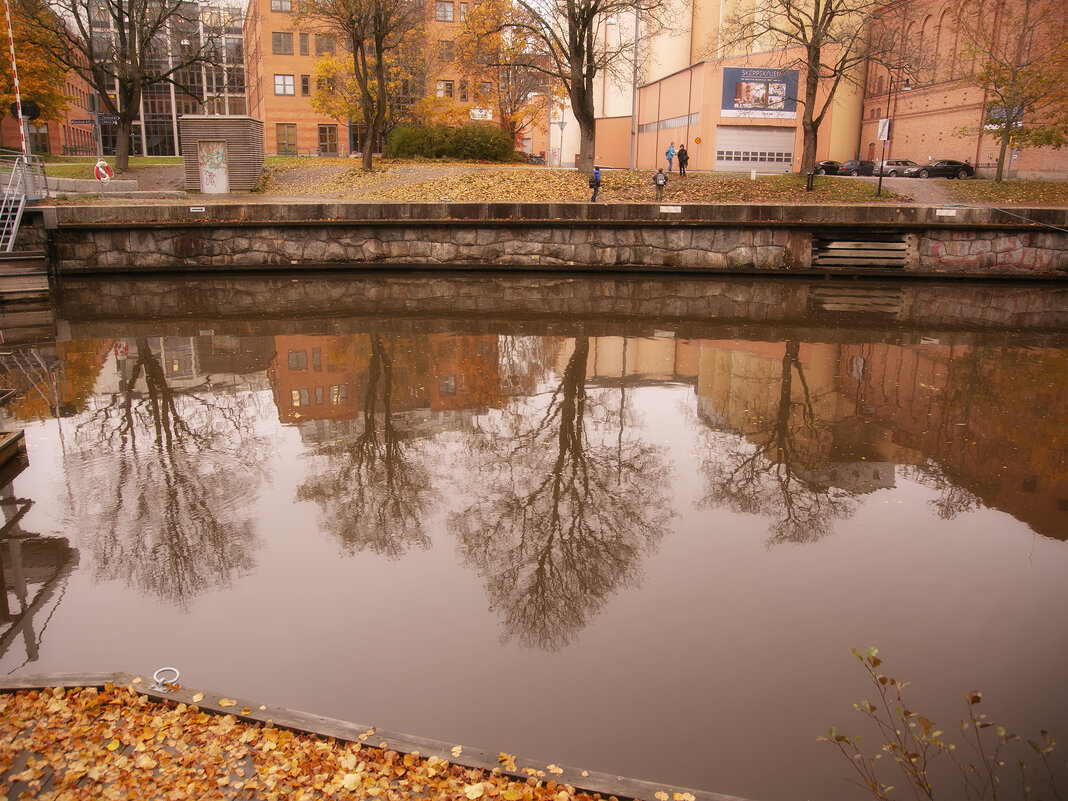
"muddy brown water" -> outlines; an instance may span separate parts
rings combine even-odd
[[[20,397],[5,409],[5,422],[25,429],[30,464],[7,487],[3,544],[6,620],[0,636],[0,671],[14,674],[179,667],[183,684],[469,746],[756,799],[855,799],[847,762],[815,738],[834,724],[877,750],[877,739],[851,705],[873,693],[849,648],[879,647],[889,672],[911,680],[912,707],[951,732],[965,712],[961,693],[981,688],[990,717],[1029,738],[1045,727],[1064,739],[1068,650],[1061,617],[1068,601],[1068,338],[1051,287],[1013,288],[1012,308],[1033,310],[1010,325],[958,310],[985,307],[986,288],[922,286],[915,307],[955,310],[954,321],[891,309],[885,291],[851,283],[852,301],[818,305],[827,282],[645,282],[495,277],[474,295],[501,297],[497,313],[427,311],[427,300],[374,316],[344,300],[353,282],[218,279],[210,301],[208,282],[163,284],[153,307],[149,281],[124,299],[117,283],[72,283],[58,305],[60,340],[8,347],[2,367]],[[678,313],[671,299],[702,292],[763,312],[749,319]],[[544,294],[542,312],[507,311],[515,280]],[[562,301],[586,293],[614,312],[582,315]],[[396,295],[396,276],[360,283],[358,296]],[[254,290],[277,298],[251,311],[236,304]]]

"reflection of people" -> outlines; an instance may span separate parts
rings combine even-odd
[[[686,149],[685,142],[679,148],[677,152],[677,156],[680,176],[685,177],[689,158],[688,152]]]
[[[675,155],[675,151],[674,142],[672,141],[669,146],[665,153],[666,158],[668,166],[668,172],[672,172],[672,165],[673,159]]]
[[[668,180],[662,169],[659,169],[657,173],[652,177],[656,192],[656,200],[658,201],[662,200],[664,188]],[[681,168],[681,161],[680,163],[680,170]]]
[[[589,179],[589,185],[593,190],[590,202],[596,202],[601,184],[601,174],[598,166],[595,165],[594,170]]]

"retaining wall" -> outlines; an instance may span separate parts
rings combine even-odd
[[[21,244],[39,246],[49,240],[54,269],[59,273],[183,271],[201,269],[386,266],[525,268],[562,270],[725,271],[813,271],[813,242],[831,239],[859,240],[890,239],[901,244],[899,265],[819,265],[819,272],[859,272],[980,277],[1013,276],[1068,277],[1068,232],[1068,210],[910,207],[854,207],[544,204],[217,204],[212,205],[76,206],[33,210]]]

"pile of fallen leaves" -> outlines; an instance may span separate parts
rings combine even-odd
[[[454,764],[444,758],[389,750],[385,742],[378,747],[301,734],[262,723],[201,711],[196,705],[160,703],[138,694],[131,688],[107,684],[104,688],[51,689],[0,693],[0,799],[31,798],[76,801],[80,799],[200,799],[217,798],[310,801],[314,799],[377,798],[392,801],[425,798],[477,801],[482,798],[515,801],[594,799],[601,798],[558,783],[550,776],[563,770],[551,765],[523,779],[511,777],[498,768],[491,771]],[[503,768],[515,770],[514,756],[500,754]],[[458,746],[451,751],[454,758],[463,750]],[[361,741],[375,732],[371,730],[360,736]]]
[[[947,181],[947,186],[958,200],[974,203],[1008,204],[1061,205],[1068,204],[1068,181],[1047,181],[1013,180],[998,182],[990,180]]]

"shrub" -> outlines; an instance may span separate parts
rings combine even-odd
[[[507,134],[495,126],[479,123],[470,123],[457,128],[440,125],[419,127],[405,126],[396,128],[389,134],[386,151],[388,155],[399,158],[423,157],[432,158],[453,158],[471,160],[510,161],[514,149],[513,143]]]

